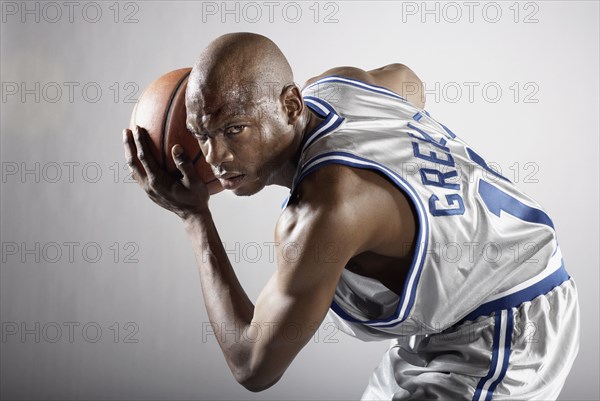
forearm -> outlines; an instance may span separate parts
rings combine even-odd
[[[242,335],[252,320],[254,310],[254,306],[240,284],[228,258],[209,211],[205,213],[186,218],[184,224],[188,235],[191,240],[196,257],[204,300],[208,315],[217,339],[229,366],[236,378],[243,377],[247,368],[250,352],[249,345],[241,341]],[[230,333],[235,329],[236,335]]]

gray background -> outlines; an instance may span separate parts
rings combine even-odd
[[[136,185],[128,182],[121,141],[121,129],[127,125],[134,100],[148,83],[168,70],[192,65],[198,53],[214,37],[230,31],[252,31],[270,36],[289,58],[299,84],[333,66],[350,65],[370,69],[394,62],[407,63],[425,82],[428,91],[426,108],[546,208],[556,225],[567,269],[579,285],[582,319],[581,350],[560,399],[598,399],[598,135],[599,7],[596,1],[475,2],[471,12],[465,3],[415,2],[274,2],[272,17],[266,4],[226,3],[232,14],[225,14],[222,2],[74,2],[72,17],[65,3],[27,2],[32,14],[21,15],[22,2],[3,2],[1,34],[1,148],[2,170],[1,213],[2,256],[1,279],[1,394],[2,398],[71,399],[357,399],[388,343],[363,343],[323,326],[276,386],[258,395],[245,391],[231,376],[215,340],[206,329],[207,321],[191,246],[177,218],[154,205]],[[268,248],[286,188],[269,188],[251,198],[239,198],[224,192],[210,200],[215,221],[241,280],[253,300],[275,268]]]

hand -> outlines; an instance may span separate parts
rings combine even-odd
[[[136,126],[134,134],[128,129],[123,130],[123,138],[125,150],[125,156],[134,178],[152,200],[160,206],[177,214],[180,218],[185,219],[195,214],[208,211],[208,204],[209,194],[207,188],[196,172],[190,159],[184,152],[183,148],[177,144],[171,150],[173,159],[178,169],[182,175],[182,179],[177,179],[168,174],[156,161],[150,149],[150,141],[147,131],[143,128]]]

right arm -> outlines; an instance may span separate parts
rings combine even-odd
[[[365,199],[366,194],[347,197],[360,182],[358,174],[345,169],[323,167],[306,178],[300,186],[302,201],[287,206],[278,221],[275,233],[277,269],[258,297],[255,306],[251,303],[239,282],[223,248],[216,229],[208,212],[186,219],[186,228],[195,250],[207,312],[224,356],[236,380],[252,391],[261,391],[276,383],[296,356],[315,333],[330,307],[340,275],[349,259],[353,256],[375,246],[389,221],[388,213],[376,212],[363,206],[374,199]],[[233,327],[238,336],[230,335]]]

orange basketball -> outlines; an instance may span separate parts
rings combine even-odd
[[[131,116],[130,129],[134,130],[136,125],[146,129],[152,142],[152,153],[159,164],[170,174],[174,176],[181,176],[172,158],[171,149],[177,143],[182,146],[188,158],[192,160],[196,171],[206,185],[211,195],[224,190],[220,182],[214,175],[211,168],[206,162],[196,139],[187,129],[186,124],[185,92],[191,68],[183,68],[166,73],[151,83],[144,91],[135,106]]]

